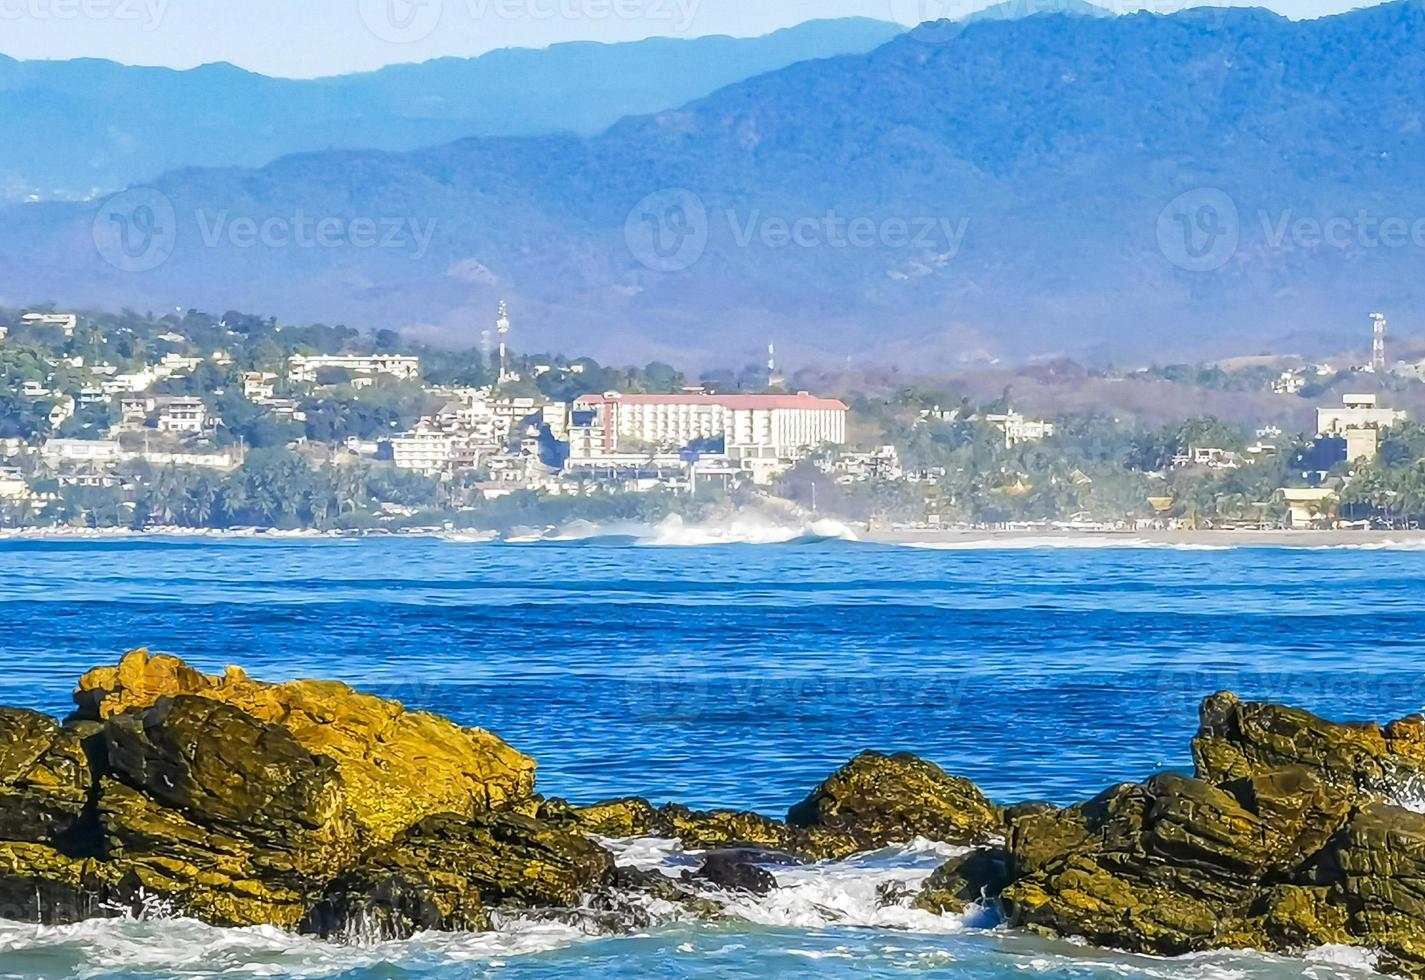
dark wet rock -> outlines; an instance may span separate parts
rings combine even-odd
[[[976,849],[948,861],[933,872],[914,901],[914,907],[937,913],[959,913],[972,904],[992,900],[1011,882],[1013,862],[1008,852],[1002,848]]]
[[[866,751],[842,767],[788,812],[788,823],[799,828],[849,838],[860,851],[908,841],[917,836],[952,844],[981,844],[1001,834],[1004,812],[967,779],[948,775],[936,765],[909,754],[886,755]]]
[[[489,928],[488,915],[469,891],[450,887],[448,882],[414,869],[395,869],[384,866],[378,861],[343,872],[327,884],[320,899],[308,909],[299,926],[299,931],[326,939],[355,940],[400,940],[425,931],[469,931]]]
[[[303,748],[286,729],[259,720],[230,705],[199,697],[162,698],[150,708],[133,710],[109,718],[104,730],[108,770],[100,782],[97,807],[104,838],[103,859],[119,873],[119,899],[146,895],[174,902],[188,914],[217,925],[296,925],[327,877],[355,859],[361,843],[334,763]]]
[[[742,859],[736,851],[717,851],[707,854],[700,868],[695,872],[685,872],[685,880],[700,881],[725,891],[744,892],[756,895],[765,895],[776,889],[777,885],[773,875],[761,867]]]
[[[645,908],[628,900],[632,895],[644,895],[682,907],[687,913],[702,918],[712,918],[724,911],[721,904],[699,893],[690,885],[681,879],[672,877],[656,870],[622,866],[616,868],[610,887],[601,893],[596,893],[591,902],[594,906],[619,912],[633,928],[644,928],[651,924]]]
[[[89,833],[84,823],[94,778],[83,745],[84,734],[73,728],[64,728],[54,719],[36,712],[0,707],[0,840],[51,844],[71,852],[93,849],[93,842],[77,839]]]
[[[1332,723],[1300,709],[1265,703],[1244,703],[1228,692],[1206,698],[1201,708],[1201,726],[1192,746],[1198,777],[1218,784],[1286,768],[1303,768],[1331,787],[1368,799],[1395,800],[1425,789],[1425,722],[1417,715],[1383,727],[1374,723]]]
[[[303,919],[300,929],[325,937],[348,936],[403,938],[424,930],[465,931],[488,929],[493,908],[541,909],[577,906],[584,896],[611,884],[615,875],[612,856],[591,841],[519,813],[495,812],[468,817],[454,814],[434,815],[361,856],[355,867],[333,879]]]
[[[1007,846],[1015,879],[999,895],[1011,923],[1057,934],[1081,936],[1101,945],[1164,954],[1225,947],[1290,951],[1328,943],[1357,945],[1386,951],[1392,970],[1425,975],[1425,817],[1390,802],[1414,797],[1425,743],[1419,718],[1384,726],[1332,723],[1295,708],[1246,703],[1224,693],[1204,701],[1201,730],[1193,744],[1197,777],[1163,773],[1140,785],[1118,786],[1088,803],[1062,810],[1036,804],[1009,809]]]

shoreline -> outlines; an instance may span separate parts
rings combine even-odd
[[[1067,530],[926,529],[868,530],[861,539],[868,542],[910,546],[955,548],[1092,547],[1166,547],[1211,549],[1238,547],[1274,547],[1296,549],[1351,546],[1385,549],[1397,546],[1404,550],[1425,546],[1425,530],[1350,530],[1346,529],[1278,530]]]
[[[855,537],[840,539],[848,542],[923,548],[929,550],[1004,550],[1068,548],[1175,548],[1183,550],[1222,550],[1245,547],[1305,550],[1350,547],[1384,550],[1412,550],[1425,548],[1425,529],[1373,530],[1339,529],[1286,530],[1121,530],[929,528],[864,529],[857,523],[843,524]],[[208,538],[218,540],[338,540],[372,538],[425,538],[467,543],[532,543],[543,539],[532,527],[502,532],[486,529],[421,528],[332,530],[256,528],[80,528],[52,527],[0,529],[0,545],[14,541],[120,540]],[[724,542],[709,540],[705,546],[756,542],[731,540]],[[809,523],[800,537],[820,537]],[[550,528],[550,540],[555,540],[558,528]],[[627,535],[626,529],[608,534]]]

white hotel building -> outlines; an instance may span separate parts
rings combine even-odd
[[[414,380],[420,376],[420,359],[415,356],[379,354],[368,355],[294,355],[289,358],[288,378],[297,383],[315,383],[322,369],[341,369],[362,376],[390,375],[401,380]]]
[[[728,455],[798,459],[820,445],[842,445],[846,439],[847,406],[838,400],[818,398],[802,391],[795,395],[757,394],[708,395],[623,394],[611,392],[600,395],[583,395],[572,404],[573,424],[570,428],[570,461],[590,460],[626,451],[631,443],[666,449],[678,449],[696,440],[724,438]]]

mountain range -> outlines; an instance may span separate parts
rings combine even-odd
[[[377,71],[311,80],[272,78],[222,63],[184,71],[124,65],[105,60],[23,61],[0,58],[0,200],[85,198],[186,166],[260,166],[289,153],[339,148],[407,150],[476,135],[530,135],[562,131],[593,134],[625,116],[676,107],[733,82],[808,59],[868,51],[904,30],[899,25],[868,19],[852,18],[809,22],[761,37],[656,38],[620,44],[568,43],[541,49],[500,49],[476,58],[444,58],[417,64],[392,65]]]
[[[107,202],[32,204],[0,213],[0,300],[255,309],[290,318],[400,328],[426,339],[470,344],[508,298],[523,347],[742,362],[770,341],[794,357],[830,360],[852,356],[914,365],[1062,353],[1121,362],[1321,342],[1335,348],[1367,328],[1366,313],[1382,308],[1404,329],[1425,313],[1425,5],[1402,0],[1334,17],[1298,22],[1246,7],[1103,18],[1053,15],[925,25],[866,52],[800,62],[729,85],[675,109],[625,118],[597,133],[473,138],[407,152],[344,150],[290,155],[264,166],[177,170]]]

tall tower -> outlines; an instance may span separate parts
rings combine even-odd
[[[1381,313],[1371,313],[1370,317],[1373,323],[1372,368],[1377,375],[1384,375],[1386,368],[1385,340],[1387,325],[1387,317]]]
[[[781,386],[785,380],[777,373],[775,344],[770,342],[767,349],[768,355],[767,367],[768,371],[768,385],[773,388]]]
[[[511,327],[506,302],[501,301],[499,305],[496,327],[499,340],[498,352],[499,360],[498,382],[503,383],[508,379],[507,360],[507,343],[506,339]]]

